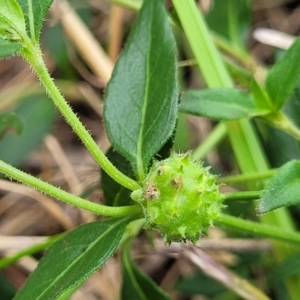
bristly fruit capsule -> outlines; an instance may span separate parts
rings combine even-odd
[[[190,153],[181,154],[173,153],[170,157],[162,161],[158,161],[154,163],[144,183],[142,190],[133,192],[132,198],[141,204],[143,208],[146,220],[145,225],[146,229],[156,229],[160,231],[167,243],[190,240],[194,243],[197,242],[200,236],[206,234],[208,229],[218,217],[223,206],[222,203],[224,198],[220,191],[215,177],[198,161],[193,160]]]

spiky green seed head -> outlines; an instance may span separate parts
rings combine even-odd
[[[133,193],[133,198],[142,205],[144,212],[146,221],[145,225],[146,229],[154,229],[159,230],[167,243],[190,240],[195,243],[201,235],[207,234],[207,230],[218,217],[223,206],[222,203],[224,199],[223,195],[220,193],[218,184],[216,182],[216,177],[209,172],[209,168],[203,167],[201,163],[192,159],[190,153],[180,154],[173,153],[169,158],[162,161],[158,161],[154,163],[144,183],[142,190]]]

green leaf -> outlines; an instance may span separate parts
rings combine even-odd
[[[23,287],[14,299],[29,299],[42,300],[57,299],[62,292],[69,289],[89,277],[96,269],[100,267],[109,259],[116,249],[127,225],[129,218],[124,219],[113,219],[103,220],[85,224],[67,233],[57,242],[51,246],[45,256],[40,262],[37,269],[31,275]]]
[[[18,136],[14,135],[9,132],[0,140],[0,156],[2,160],[15,166],[19,165],[30,152],[42,143],[44,137],[52,128],[56,114],[55,108],[53,104],[46,96],[36,95],[31,95],[23,98],[21,104],[13,111],[23,120],[23,130],[22,135]]]
[[[300,127],[300,120],[299,116],[300,112],[300,105],[299,107],[300,99],[300,81],[299,81],[297,86],[292,95],[289,99],[290,100],[286,103],[285,104],[283,108],[283,112],[287,115],[296,126]]]
[[[130,249],[128,244],[123,251],[122,255],[123,273],[123,280],[122,289],[121,293],[122,295],[121,299],[125,300],[129,299],[140,300],[167,300],[171,299],[167,294],[158,287],[152,279],[148,277],[139,270],[132,261],[130,257]]]
[[[178,93],[175,58],[176,48],[174,37],[168,21],[168,16],[162,0],[145,1],[138,18],[123,52],[117,62],[111,79],[108,85],[104,111],[105,120],[108,136],[114,148],[129,160],[138,178],[142,180],[151,159],[164,144],[173,131],[176,122]]]
[[[4,134],[10,131],[17,134],[21,134],[23,127],[23,123],[19,116],[12,112],[3,112],[5,113],[0,113],[0,140],[4,135]]]
[[[18,52],[18,51],[22,49],[22,44],[17,43],[13,43],[8,41],[4,39],[0,36],[0,59],[2,58],[6,58],[11,56]]]
[[[259,204],[257,210],[258,214],[262,214],[284,206],[286,206],[300,203],[300,161],[290,161],[281,167],[270,181],[263,192],[261,196]]]
[[[121,206],[128,205],[132,202],[130,195],[131,191],[127,189],[112,179],[106,172],[102,171],[101,182],[101,187],[102,187],[105,199],[105,204],[111,206]],[[109,160],[124,174],[132,178],[133,178],[133,172],[129,162],[121,155],[112,148],[110,148],[106,155]]]
[[[272,68],[269,72],[266,79],[266,89],[274,107],[275,111],[280,110],[284,104],[289,98],[292,94],[298,83],[300,76],[300,70],[298,62],[300,61],[300,38],[297,38],[293,45],[288,49],[284,55]]]
[[[21,39],[21,36],[24,34],[25,30],[25,23],[24,16],[20,7],[17,1],[15,0],[2,0],[0,6],[0,36],[6,39],[10,40]]]
[[[197,90],[192,90],[184,93],[179,107],[179,111],[182,112],[218,120],[233,120],[246,117],[252,117],[261,113],[254,105],[253,100],[250,95],[233,88],[211,88],[213,89]]]
[[[255,79],[256,78],[252,78],[251,83],[251,90],[254,101],[256,108],[263,112],[264,111],[267,113],[272,112],[273,108],[271,100],[270,100],[268,95],[265,90],[261,87]]]
[[[26,29],[28,36],[30,36],[33,41],[39,40],[39,37],[43,21],[47,12],[51,5],[53,1],[54,0],[18,0],[19,3],[22,8],[24,15],[25,15]]]

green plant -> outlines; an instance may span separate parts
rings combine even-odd
[[[58,299],[79,285],[98,268],[102,266],[120,246],[123,250],[122,256],[124,281],[122,295],[124,299],[154,299],[168,299],[167,295],[137,269],[130,258],[130,242],[138,233],[145,222],[145,229],[159,229],[167,243],[190,240],[195,244],[213,222],[253,234],[299,244],[300,234],[287,226],[282,226],[279,213],[270,217],[264,224],[247,221],[221,213],[223,201],[257,199],[258,193],[241,192],[230,194],[221,194],[215,176],[190,154],[176,154],[171,151],[178,111],[224,121],[230,135],[233,147],[242,170],[259,172],[255,178],[260,180],[260,173],[268,168],[254,130],[247,120],[232,121],[243,118],[259,117],[300,140],[299,129],[282,110],[284,103],[289,99],[299,79],[300,70],[294,62],[299,58],[300,42],[299,38],[285,55],[268,73],[265,90],[253,78],[250,92],[246,93],[235,89],[202,19],[193,1],[173,0],[174,7],[209,89],[184,92],[181,99],[177,82],[176,46],[168,15],[161,0],[146,0],[121,56],[117,62],[107,88],[104,112],[105,122],[109,139],[117,154],[110,154],[115,165],[103,153],[66,102],[51,78],[43,60],[39,39],[42,21],[53,0],[39,1],[12,0],[2,2],[0,6],[0,57],[4,58],[16,54],[21,56],[29,63],[57,108],[104,171],[114,181],[106,184],[114,184],[115,194],[108,196],[107,203],[113,203],[117,193],[126,188],[127,192],[123,194],[122,206],[99,205],[66,192],[11,166],[0,160],[0,171],[8,177],[28,185],[60,200],[108,218],[83,225],[65,234],[51,246],[37,268],[14,299]],[[258,213],[265,213],[280,207],[300,202],[297,196],[299,161],[293,161],[282,167],[265,188],[258,209]],[[5,126],[1,127],[0,136],[12,127],[19,131],[22,127],[16,115],[6,113],[0,115],[0,120]],[[299,288],[295,283],[298,278],[293,282],[288,282],[291,298],[296,296]],[[258,294],[259,299],[269,299],[249,284],[249,290]],[[276,251],[286,258],[287,254],[274,244]],[[126,165],[122,173],[118,167]],[[130,199],[128,190],[132,192]],[[239,294],[245,296],[243,291]]]

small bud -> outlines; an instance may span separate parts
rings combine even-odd
[[[204,168],[200,162],[193,160],[190,153],[180,154],[173,153],[169,158],[162,161],[158,161],[154,163],[144,183],[142,190],[135,194],[135,200],[139,202],[143,207],[146,220],[145,227],[148,229],[155,229],[160,231],[167,243],[190,240],[195,243],[199,239],[200,235],[207,234],[207,230],[219,216],[220,212],[223,207],[222,203],[224,198],[220,192],[215,176],[209,173],[209,168]]]

